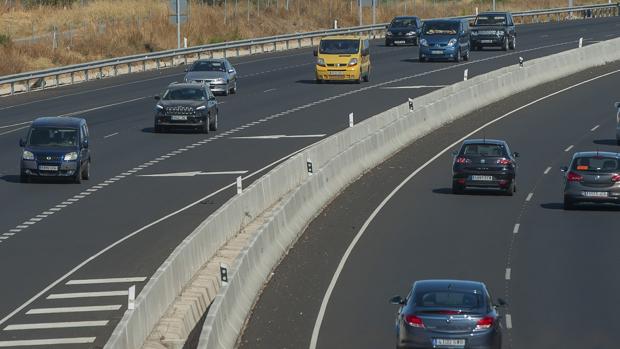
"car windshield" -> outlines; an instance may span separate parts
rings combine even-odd
[[[446,290],[431,290],[429,291],[416,293],[414,301],[417,307],[426,308],[445,308],[468,309],[476,309],[484,307],[484,300],[481,294],[470,291]]]
[[[426,23],[423,28],[423,33],[426,35],[453,35],[458,32],[459,24],[452,22],[435,22],[433,23]]]
[[[494,144],[468,144],[464,146],[462,151],[462,155],[466,156],[495,157],[505,156],[504,147],[500,145]]]
[[[32,146],[48,146],[53,147],[76,146],[78,141],[78,130],[70,128],[42,127],[35,127],[31,129],[29,136],[28,144]]]
[[[360,41],[353,39],[331,39],[329,40],[321,40],[319,49],[320,53],[325,54],[354,54],[359,51]]]
[[[170,89],[166,91],[162,98],[164,100],[206,100],[206,96],[205,92],[201,89],[197,88],[179,88],[175,89]]]
[[[416,20],[412,18],[399,18],[393,20],[390,25],[392,27],[416,27]]]
[[[194,63],[190,70],[191,71],[216,71],[225,72],[226,68],[224,62],[218,61],[199,61],[195,63]]]
[[[580,157],[575,159],[573,163],[572,169],[577,171],[598,172],[614,172],[620,170],[620,166],[618,159],[610,157],[596,156],[590,157]]]
[[[474,26],[502,26],[507,24],[506,16],[502,15],[481,15],[476,18]]]

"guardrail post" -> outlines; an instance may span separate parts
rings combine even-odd
[[[289,50],[289,41],[287,40],[285,41],[286,47],[286,49]]]
[[[15,91],[15,86],[13,82],[10,85],[11,95],[14,95]]]
[[[132,68],[131,63],[129,63],[127,64],[128,68],[128,72],[129,74],[132,73]]]
[[[60,83],[59,82],[59,75],[57,75],[59,74],[55,75],[55,87],[58,87]]]
[[[75,79],[74,72],[71,72],[70,74],[71,84],[74,84]]]
[[[146,71],[146,56],[145,59],[143,62],[143,72]]]
[[[117,65],[114,65],[113,68],[114,76],[116,77],[118,74],[118,70]]]
[[[264,53],[264,44],[261,44],[261,53]]]
[[[302,46],[302,39],[300,39],[302,38],[298,39],[298,48],[301,48]]]
[[[227,48],[223,49],[222,54],[223,52],[223,57],[226,58],[227,58],[227,49],[225,49]]]
[[[186,66],[188,62],[187,59],[187,55],[184,55],[184,63]]]
[[[28,80],[30,79],[26,80],[26,91],[29,92],[31,91],[30,84],[30,80]]]
[[[160,60],[158,57],[156,60],[156,69],[159,70],[160,68]]]
[[[273,45],[273,52],[277,52],[277,42],[274,42]]]
[[[236,47],[236,57],[239,57],[240,55],[240,51],[239,47]]]
[[[104,75],[103,71],[103,67],[100,67],[99,70],[99,79],[103,79]]]
[[[85,81],[89,81],[89,76],[87,68],[86,70],[84,70]]]

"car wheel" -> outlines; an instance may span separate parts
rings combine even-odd
[[[466,55],[465,53],[465,57],[464,55],[463,58],[465,61],[469,61],[470,57],[470,50],[467,50]]]
[[[502,50],[504,51],[508,51],[509,49],[509,42],[508,38],[505,38],[502,46]]]
[[[513,38],[510,44],[510,49],[515,50],[516,48],[516,36],[514,37]]]
[[[620,139],[617,139],[616,143],[617,141],[617,145],[620,145]]]
[[[414,46],[419,46],[419,38],[416,38],[414,41]]]
[[[231,91],[227,88],[223,93],[224,96],[228,96],[230,92]]]
[[[575,202],[571,199],[569,197],[565,196],[564,198],[563,205],[564,210],[573,210],[575,207]]]
[[[419,57],[418,61],[421,62],[425,62],[426,60],[424,57],[420,56]]]
[[[464,188],[462,186],[455,183],[453,183],[452,186],[452,193],[456,195],[459,195],[464,193]]]
[[[89,180],[90,178],[90,159],[86,164],[86,165],[81,174],[83,180]]]
[[[230,91],[231,94],[236,94],[237,92],[237,83],[235,80],[233,87]]]
[[[369,68],[365,76],[364,77],[364,82],[369,82],[370,80],[370,68]]]
[[[360,69],[359,73],[359,77],[356,81],[357,84],[360,84],[363,80],[363,76],[361,68]]]
[[[505,191],[504,195],[505,194],[507,196],[513,196],[516,190],[515,189],[515,185],[514,180]]]
[[[216,113],[214,118],[210,118],[210,123],[209,125],[210,131],[217,131],[218,125],[218,113]]]
[[[387,39],[385,42],[385,46],[389,46],[387,47],[391,46],[391,44]]]
[[[201,128],[200,131],[203,133],[208,134],[210,126],[211,118],[210,116],[207,116],[204,124]]]
[[[82,168],[79,168],[75,175],[74,174],[73,182],[77,184],[81,184],[82,182]]]
[[[455,62],[458,63],[461,61],[462,53],[460,47],[454,59]]]
[[[154,128],[154,132],[157,133],[161,133],[162,131],[162,127],[158,125],[155,125]]]

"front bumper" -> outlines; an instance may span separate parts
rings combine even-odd
[[[45,162],[34,160],[21,160],[21,175],[44,177],[69,177],[74,176],[78,168],[77,161],[47,162]],[[51,168],[57,168],[54,170]]]
[[[449,47],[447,46],[443,47],[439,47],[421,46],[419,50],[419,54],[420,58],[425,58],[430,60],[435,59],[454,59],[458,53],[456,46]]]
[[[355,81],[360,79],[360,71],[359,64],[351,67],[338,67],[340,68],[332,67],[325,67],[316,65],[316,79],[320,80],[337,81]]]
[[[187,120],[172,120],[171,116],[165,115],[157,115],[155,118],[155,126],[176,127],[200,127],[204,126],[208,122],[207,117],[202,115],[196,116],[187,116]]]
[[[229,91],[229,85],[228,83],[224,83],[222,84],[210,84],[209,87],[212,92],[226,92],[228,89]]]
[[[472,46],[503,46],[504,40],[504,36],[490,35],[480,35],[476,36],[471,36],[470,41]]]

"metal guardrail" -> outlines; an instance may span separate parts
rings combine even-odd
[[[278,45],[283,46],[281,50],[304,47],[304,41],[310,41],[310,46],[314,46],[315,39],[329,35],[356,34],[368,33],[374,37],[376,31],[385,29],[386,23],[381,24],[280,35],[275,36],[204,45],[181,49],[168,50],[151,53],[134,55],[36,71],[22,73],[6,76],[0,78],[0,95],[6,95],[69,84],[125,74],[135,71],[144,71],[182,64],[187,64],[189,59],[193,58],[198,59],[205,57],[213,58],[218,52],[223,57],[228,57],[233,50],[233,56],[249,55],[259,52],[273,52],[278,51]],[[533,22],[539,22],[541,16],[550,21],[555,15],[557,20],[562,20],[561,14],[572,16],[576,13],[582,13],[584,17],[611,16],[620,15],[620,3],[611,3],[559,8],[535,10],[512,13],[515,20],[520,19],[520,23],[525,23],[528,17]],[[468,19],[474,19],[475,15],[451,18]],[[291,48],[291,42],[297,43]]]

